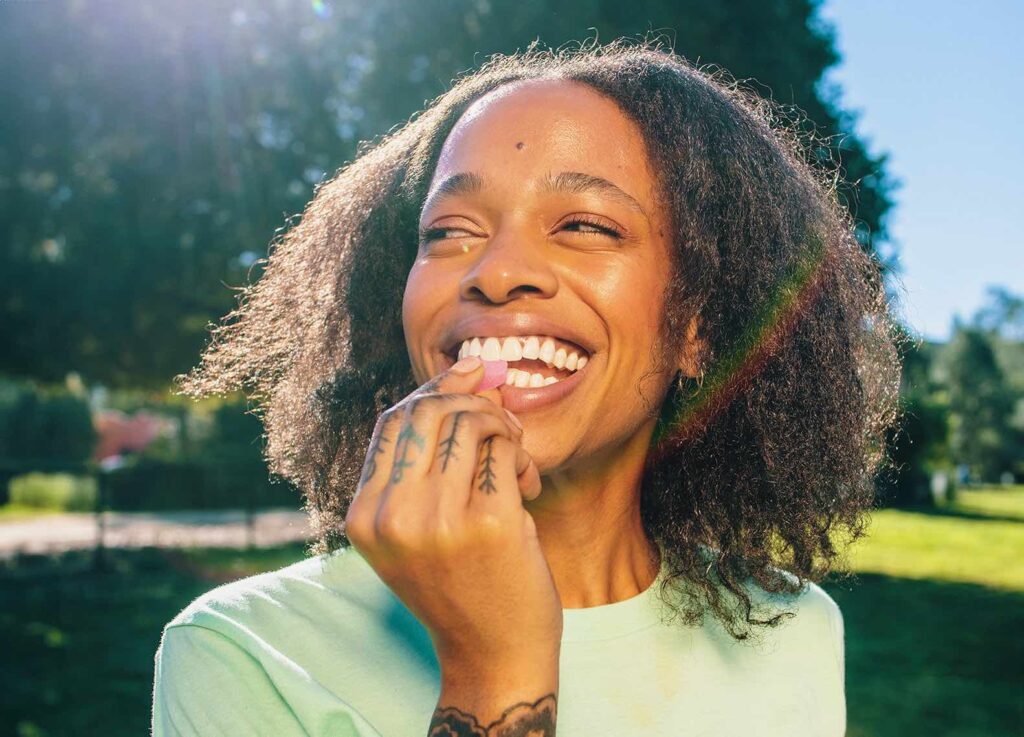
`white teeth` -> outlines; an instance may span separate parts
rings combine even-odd
[[[558,382],[560,379],[554,376],[545,377],[540,373],[532,373],[518,369],[510,368],[507,372],[505,382],[506,385],[514,386],[520,388],[537,388],[549,385]]]
[[[489,337],[484,341],[482,351],[480,355],[483,360],[495,361],[499,359],[501,351],[501,345],[499,340],[493,337]]]
[[[539,358],[549,364],[551,364],[556,350],[554,342],[551,338],[547,338],[542,345],[540,351]]]
[[[576,371],[582,369],[588,361],[588,357],[562,347],[557,347],[554,339],[541,336],[511,336],[505,338],[491,337],[466,339],[461,343],[457,355],[457,360],[470,356],[478,356],[488,361],[504,360],[512,363],[524,359],[544,361],[550,366],[569,371]]]
[[[500,359],[507,361],[519,361],[523,356],[523,351],[518,338],[512,337],[507,337],[503,342],[500,353]]]

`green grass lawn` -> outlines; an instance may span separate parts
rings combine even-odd
[[[1024,646],[1014,627],[1024,623],[1024,579],[1019,561],[1024,560],[1024,486],[1008,490],[964,492],[954,507],[928,512],[884,510],[875,514],[867,539],[849,556],[858,576],[822,584],[842,607],[846,631],[848,737],[909,737],[920,735],[951,737],[1020,737],[1024,730]],[[30,737],[69,735],[148,735],[153,659],[163,625],[194,597],[225,580],[287,565],[303,557],[302,544],[257,551],[110,551],[105,570],[93,570],[89,555],[26,559],[0,568],[0,733]]]
[[[1024,621],[1024,486],[1004,490],[964,492],[956,504],[940,510],[921,512],[886,510],[875,512],[868,537],[849,554],[856,577],[824,586],[842,608],[846,630],[848,737],[886,737],[900,735],[942,735],[946,737],[995,737],[1024,735],[1024,644],[1017,629]]]

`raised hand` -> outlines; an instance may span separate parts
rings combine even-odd
[[[458,363],[380,415],[370,442],[359,486],[346,518],[346,533],[352,544],[425,627],[433,642],[442,670],[442,699],[431,725],[437,735],[446,724],[453,735],[475,723],[505,730],[512,726],[508,719],[527,720],[539,734],[553,734],[558,658],[562,627],[561,603],[531,517],[521,502],[538,496],[542,487],[536,466],[520,444],[523,429],[502,407],[497,389],[474,394],[485,372],[478,358],[467,374]],[[547,718],[551,731],[542,731],[540,725]]]

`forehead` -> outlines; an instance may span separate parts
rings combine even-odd
[[[552,172],[571,171],[594,175],[614,182],[645,204],[653,199],[654,185],[640,128],[615,103],[585,84],[563,80],[532,80],[506,85],[490,92],[474,102],[461,116],[445,141],[432,179],[431,188],[453,174],[475,171],[490,185],[539,179]]]

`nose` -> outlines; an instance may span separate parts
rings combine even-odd
[[[557,291],[557,278],[544,256],[541,243],[532,242],[531,238],[512,228],[507,228],[495,235],[482,250],[480,256],[462,278],[460,284],[460,295],[464,300],[483,301],[499,304],[526,296],[541,298],[551,298]]]

